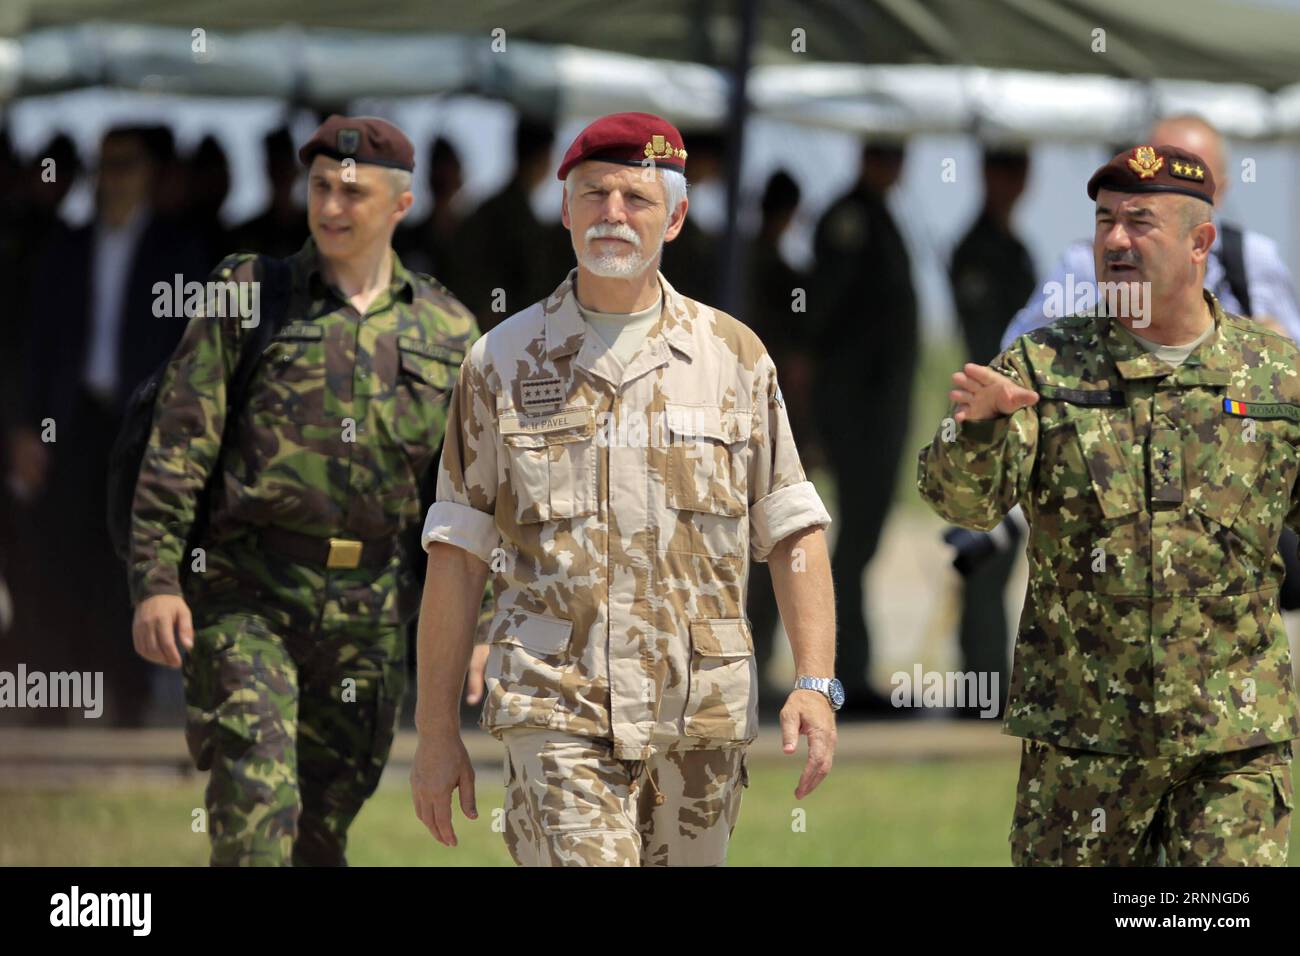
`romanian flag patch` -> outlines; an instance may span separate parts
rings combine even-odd
[[[1300,406],[1287,403],[1275,403],[1243,402],[1225,398],[1223,402],[1224,413],[1235,416],[1253,418],[1260,420],[1283,419],[1300,422]]]

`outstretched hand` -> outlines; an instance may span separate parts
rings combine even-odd
[[[1039,398],[1038,392],[1016,385],[1012,380],[988,367],[972,363],[966,363],[961,371],[953,373],[952,378],[956,388],[949,392],[949,398],[959,406],[954,417],[957,422],[987,420],[1003,415],[1009,415],[1020,408],[1035,404]]]

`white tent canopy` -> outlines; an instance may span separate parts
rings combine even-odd
[[[470,91],[507,100],[524,110],[550,115],[583,116],[628,109],[648,110],[671,116],[684,129],[719,126],[727,120],[729,75],[703,64],[512,40],[505,51],[495,51],[481,40],[442,34],[403,34],[291,28],[233,33],[207,32],[198,38],[183,29],[107,24],[37,30],[18,39],[0,40],[0,99],[92,86],[199,96],[272,97],[328,108],[359,97],[400,97]],[[1048,139],[1111,142],[1137,134],[1159,113],[1200,112],[1235,139],[1300,140],[1300,83],[1273,94],[1250,85],[1127,80],[1097,75],[1069,75],[955,66],[811,63],[753,67],[748,94],[756,115],[850,132],[975,133],[994,141]]]

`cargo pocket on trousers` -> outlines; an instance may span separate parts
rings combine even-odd
[[[183,659],[182,675],[186,709],[186,743],[197,770],[206,771],[211,770],[220,732],[221,709],[234,689],[223,673],[222,659],[236,644],[239,629],[260,626],[248,615],[231,615],[212,619],[200,625],[196,622],[194,647]]]
[[[757,673],[753,644],[746,620],[738,619],[693,620],[690,624],[691,656],[689,668],[689,686],[683,720],[683,733],[687,736],[723,741],[748,741],[757,736]]]
[[[560,701],[559,691],[569,667],[568,650],[573,626],[571,621],[511,608],[498,611],[489,628],[489,653],[484,673],[486,695],[481,726],[489,730],[513,726],[548,727]]]

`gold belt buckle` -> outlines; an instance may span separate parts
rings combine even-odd
[[[327,568],[334,569],[354,569],[359,567],[363,546],[361,541],[338,538],[329,538],[330,549],[326,564]]]

